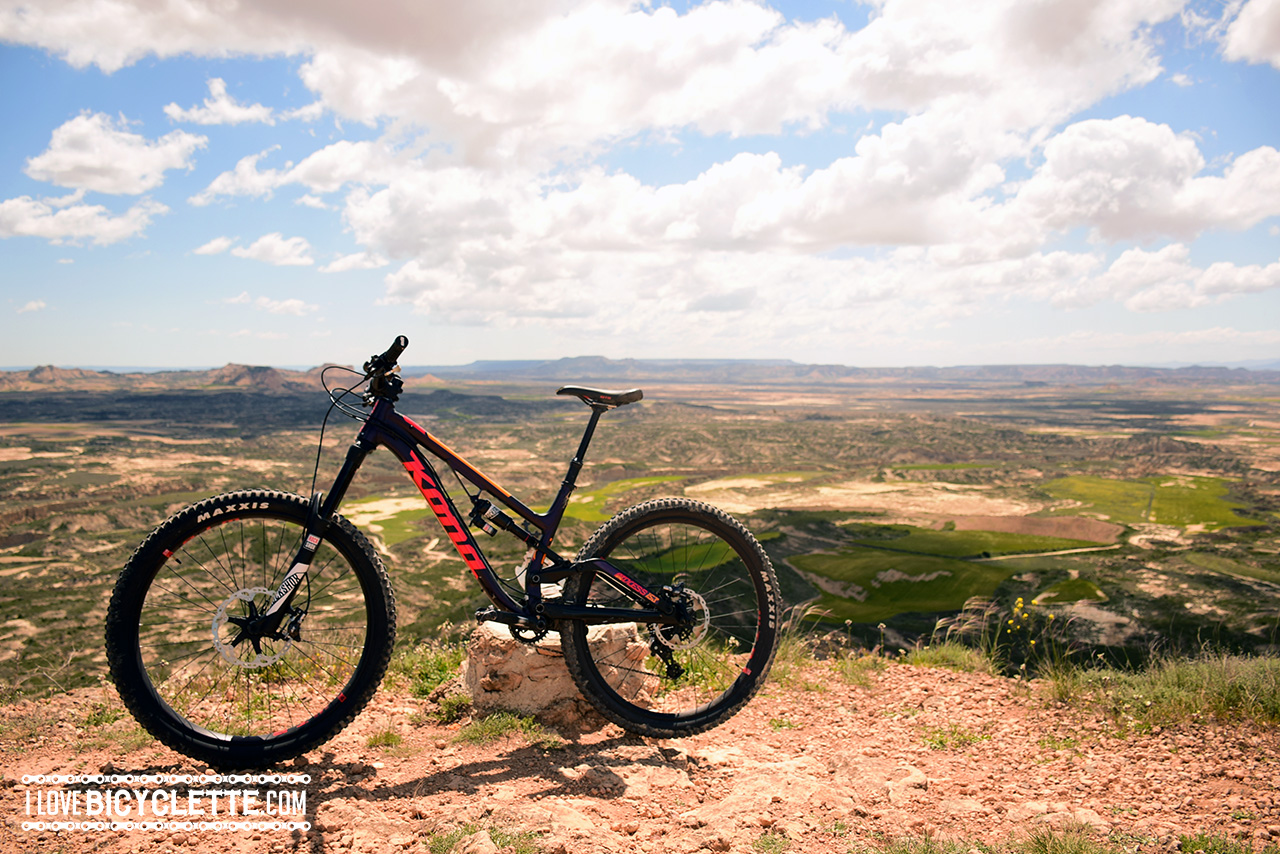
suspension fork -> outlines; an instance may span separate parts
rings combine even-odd
[[[330,521],[333,517],[357,471],[375,445],[365,437],[363,430],[349,448],[342,467],[328,495],[317,492],[312,495],[304,536],[287,573],[282,580],[263,614],[263,631],[268,634],[277,632],[299,588],[305,580],[313,559]]]

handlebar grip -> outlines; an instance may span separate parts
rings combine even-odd
[[[401,335],[396,337],[391,346],[382,356],[386,363],[390,365],[394,365],[400,356],[408,346],[409,341],[407,336]]]
[[[401,335],[395,339],[390,347],[381,355],[372,356],[363,366],[366,374],[378,374],[389,372],[396,364],[399,357],[407,347],[409,342],[407,336]]]

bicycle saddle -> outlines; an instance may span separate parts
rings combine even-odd
[[[614,408],[638,401],[644,397],[641,389],[621,390],[605,390],[574,386],[565,386],[557,390],[556,395],[569,395],[576,396],[589,406],[602,406],[610,408]]]

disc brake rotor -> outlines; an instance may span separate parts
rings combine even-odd
[[[683,629],[667,626],[660,627],[657,631],[660,641],[671,650],[685,650],[695,646],[706,636],[710,623],[710,613],[705,600],[700,594],[686,589],[682,593],[694,616],[694,624]]]
[[[214,647],[222,658],[232,666],[246,668],[261,668],[269,666],[282,658],[292,646],[292,639],[272,639],[274,652],[263,650],[255,639],[247,637],[234,647],[231,642],[239,633],[236,624],[232,623],[230,632],[223,631],[231,620],[229,612],[232,608],[245,609],[240,603],[247,603],[251,615],[257,611],[255,601],[260,597],[264,597],[264,604],[270,601],[273,591],[260,587],[237,590],[219,605],[212,622],[212,634]]]

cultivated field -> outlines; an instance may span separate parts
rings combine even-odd
[[[1155,650],[1184,650],[1206,645],[1244,651],[1274,651],[1280,622],[1280,393],[1275,385],[1029,385],[1011,382],[826,382],[780,384],[645,383],[645,402],[610,413],[601,424],[558,546],[570,553],[611,513],[649,497],[683,494],[722,506],[746,521],[772,555],[788,605],[812,606],[816,617],[870,645],[911,646],[943,624],[993,632],[1020,597],[1053,620],[1037,624],[1071,653],[1137,660]],[[260,392],[230,380],[191,388],[43,391],[0,391],[0,685],[29,696],[96,683],[106,673],[101,630],[114,576],[149,530],[178,508],[209,494],[253,485],[309,493],[325,397],[299,379]],[[532,506],[549,504],[585,422],[586,408],[552,396],[556,382],[442,382],[413,380],[401,408]],[[482,598],[398,463],[384,452],[370,457],[343,511],[375,539],[392,573],[404,640],[463,634]],[[355,429],[340,417],[326,431],[319,488],[327,488]],[[493,561],[513,572],[524,551],[509,540],[481,538]]]

